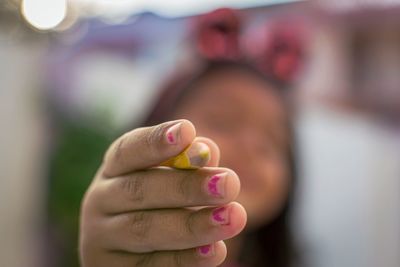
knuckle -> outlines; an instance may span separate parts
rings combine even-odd
[[[147,132],[144,139],[147,149],[150,149],[151,154],[152,153],[158,153],[159,151],[162,147],[162,140],[165,132],[168,125],[164,123],[165,124],[161,124],[151,127],[151,130]]]
[[[162,124],[160,125],[153,126],[146,136],[146,144],[151,147],[158,144],[163,134],[164,130],[165,127]]]
[[[191,184],[193,179],[192,175],[193,176],[192,172],[182,172],[182,175],[178,176],[176,180],[174,187],[173,185],[174,190],[173,194],[177,197],[177,199],[184,202],[188,205],[189,205],[193,204],[195,200],[191,191]]]
[[[144,184],[145,180],[144,177],[132,174],[125,179],[121,179],[120,183],[120,187],[121,189],[127,196],[128,201],[131,202],[138,204],[142,203],[144,200]]]
[[[128,224],[129,222],[129,233],[136,242],[140,242],[142,246],[143,245],[147,245],[145,244],[148,239],[149,232],[151,228],[151,216],[145,212],[134,212],[129,215]]]
[[[172,258],[173,266],[180,267],[184,267],[183,261],[182,257],[179,252],[173,252]]]
[[[185,225],[184,229],[185,229],[187,234],[191,237],[193,237],[197,238],[197,235],[195,230],[195,226],[196,212],[192,211],[194,212],[189,212],[187,216],[185,221]]]
[[[154,253],[144,253],[146,254],[141,254],[138,259],[135,265],[137,267],[152,267],[153,265]]]

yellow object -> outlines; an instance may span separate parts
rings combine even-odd
[[[208,146],[203,143],[198,142],[193,144],[189,146],[178,155],[168,160],[161,164],[161,165],[175,168],[180,169],[196,169],[205,166],[208,162],[210,158],[210,151]]]

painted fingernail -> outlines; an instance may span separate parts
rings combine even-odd
[[[205,144],[200,142],[195,142],[184,150],[178,155],[161,164],[167,166],[173,167],[179,169],[195,169],[203,167],[207,164],[210,159],[210,151],[209,147]]]
[[[181,122],[170,127],[166,132],[166,139],[168,143],[174,145],[178,143],[179,136],[180,130],[180,128],[182,124]]]
[[[202,167],[206,165],[210,159],[210,150],[208,146],[204,143],[200,142],[196,142],[191,145],[191,146],[186,153],[187,153],[190,163],[191,167]]]
[[[199,254],[203,257],[210,257],[214,255],[215,254],[214,247],[213,245],[204,245],[206,246],[202,246],[197,249]]]
[[[207,182],[207,191],[208,191],[210,195],[217,197],[223,197],[225,192],[225,187],[224,189],[225,182],[225,178],[227,174],[228,173],[223,173],[219,174],[216,174],[210,177]]]
[[[214,224],[221,225],[229,225],[229,212],[227,208],[225,207],[219,207],[221,208],[216,208],[212,213],[212,220]]]

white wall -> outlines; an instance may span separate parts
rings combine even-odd
[[[43,167],[46,149],[45,140],[46,136],[44,116],[40,107],[38,76],[40,72],[39,58],[43,47],[35,42],[27,41],[23,44],[19,41],[12,41],[4,32],[0,32],[0,159],[0,266],[9,267],[22,267],[43,266],[38,257],[42,245],[40,236],[38,236],[44,212],[43,198],[44,194]]]

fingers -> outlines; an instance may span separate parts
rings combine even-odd
[[[82,259],[85,264],[85,259],[97,261],[82,265],[85,266],[159,266],[217,266],[226,258],[226,247],[221,240],[233,237],[243,230],[247,219],[244,209],[239,203],[229,203],[237,197],[240,189],[239,179],[233,171],[223,168],[218,168],[220,152],[217,145],[210,139],[203,137],[196,137],[195,127],[188,120],[179,120],[161,124],[156,126],[136,129],[122,136],[112,144],[105,155],[104,162],[96,178],[89,189],[83,204],[83,219],[82,230],[84,234],[81,239]],[[195,210],[186,207],[220,206]],[[96,258],[90,255],[98,249],[102,250]],[[188,171],[179,170],[189,168],[207,167]],[[163,164],[173,168],[157,167]],[[97,220],[85,220],[90,216]]]
[[[125,134],[116,140],[110,147],[105,155],[104,164],[104,176],[111,177],[127,173],[131,171],[143,169],[156,166],[170,158],[177,155],[187,147],[194,139],[196,135],[195,129],[192,123],[186,120],[178,120],[164,123],[151,127],[139,128]]]
[[[212,140],[208,138],[204,137],[196,137],[195,140],[195,142],[199,142],[203,143],[207,145],[210,151],[210,158],[206,166],[211,167],[215,167],[219,166],[220,156],[220,151],[218,145]]]
[[[242,231],[246,222],[246,214],[244,208],[239,204],[234,202],[221,207],[206,208],[196,211],[185,209],[179,209],[144,211],[134,212],[106,218],[102,225],[102,232],[114,233],[106,237],[98,236],[98,242],[104,249],[130,252],[137,253],[146,253],[155,251],[174,250],[179,250],[211,244],[215,242],[233,237]]]
[[[209,161],[210,157],[210,151],[209,147],[205,144],[201,142],[194,142],[186,148],[181,153],[165,162],[161,163],[162,166],[167,166],[179,169],[197,169],[207,165]]]
[[[240,181],[236,173],[229,169],[223,168],[212,168],[208,167],[195,170],[188,171],[165,168],[155,168],[143,171],[134,172],[134,173],[113,179],[101,179],[91,196],[97,198],[92,202],[97,203],[97,209],[106,214],[113,214],[139,210],[201,206],[213,206],[226,204],[236,199],[240,190]]]
[[[211,267],[220,265],[226,257],[227,253],[226,247],[223,241],[218,241],[218,242],[200,247],[183,250],[173,251],[163,251],[141,254],[127,253],[110,251],[105,253],[97,253],[101,256],[95,255],[91,257],[95,262],[82,265],[86,266],[107,267],[111,266],[116,267],[134,266],[149,267]]]
[[[216,266],[222,263],[226,256],[226,247],[223,241],[216,242],[217,243],[196,248],[178,251],[168,251],[151,253],[150,256],[147,254],[141,255],[138,260],[143,260],[144,256],[145,260],[151,263],[149,266],[172,267],[182,266],[193,267],[199,266],[200,267],[204,266],[205,267]]]
[[[206,166],[218,166],[219,163],[220,153],[219,149],[215,142],[208,138],[202,137],[196,137],[191,145],[189,146],[183,151],[178,155],[166,161],[161,164],[163,166],[167,166],[179,169],[195,169]]]

